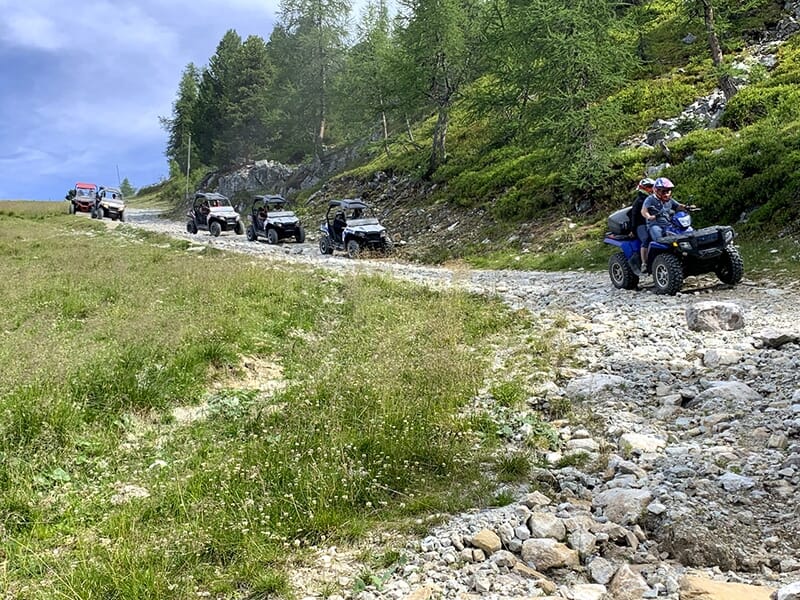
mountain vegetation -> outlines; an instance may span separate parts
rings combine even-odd
[[[776,69],[755,68],[744,74],[737,59],[782,17],[782,2],[762,0],[404,0],[393,15],[384,0],[371,0],[355,18],[348,0],[282,0],[278,22],[267,39],[227,32],[206,66],[187,65],[181,78],[171,116],[163,118],[172,175],[177,182],[187,170],[194,183],[209,171],[226,171],[261,158],[293,163],[318,160],[342,146],[360,145],[362,160],[348,174],[366,178],[377,170],[437,184],[430,200],[486,209],[495,221],[515,223],[554,213],[599,219],[610,206],[620,206],[648,167],[665,162],[665,148],[623,144],[657,120],[678,116],[685,107],[717,87],[723,90],[728,105],[720,123],[711,130],[689,120],[681,125],[681,138],[670,141],[666,174],[678,182],[682,194],[714,198],[713,220],[733,222],[746,216],[745,232],[796,223],[800,179],[794,167],[800,142],[800,104],[797,99],[799,41],[792,37],[780,47]]]

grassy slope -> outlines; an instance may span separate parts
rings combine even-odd
[[[489,375],[492,346],[519,347],[511,362],[531,373],[549,369],[557,345],[519,314],[513,318],[499,304],[460,293],[439,293],[379,278],[339,277],[211,251],[188,251],[188,245],[122,226],[114,230],[85,218],[64,215],[64,205],[7,203],[0,213],[0,279],[9,282],[0,323],[5,339],[0,351],[0,557],[0,587],[15,598],[195,598],[201,593],[255,597],[288,592],[284,565],[308,545],[358,536],[377,522],[397,521],[429,511],[479,505],[490,499],[494,489],[477,470],[476,448],[484,460],[500,427],[490,415],[459,416]],[[207,419],[185,420],[200,405]],[[148,497],[129,499],[146,489]]]
[[[603,268],[608,255],[597,242],[604,229],[607,214],[630,202],[633,187],[648,166],[665,162],[660,151],[616,149],[608,158],[611,173],[601,189],[578,191],[593,200],[591,212],[576,214],[571,200],[563,195],[560,184],[563,174],[549,163],[547,148],[525,147],[497,139],[490,123],[475,121],[457,106],[454,111],[448,141],[450,159],[434,176],[438,190],[424,202],[446,201],[457,207],[484,206],[496,222],[492,229],[493,244],[454,250],[474,266],[559,269],[564,268]],[[800,78],[799,39],[793,39],[779,51],[779,66],[773,73],[752,72],[753,83],[732,100],[720,129],[693,131],[694,125],[686,122],[686,136],[670,144],[672,168],[663,173],[678,182],[678,199],[691,197],[707,209],[696,218],[698,226],[714,223],[735,223],[746,213],[749,222],[737,224],[746,255],[758,256],[758,245],[765,235],[796,234],[797,202],[800,186],[796,168],[800,140],[800,103],[795,86]],[[653,1],[639,7],[646,69],[629,86],[613,94],[606,102],[618,116],[609,135],[620,140],[643,131],[657,119],[675,117],[682,109],[714,88],[715,80],[704,39],[701,18],[687,24],[676,17],[670,4]],[[398,140],[391,148],[391,157],[379,153],[371,162],[347,173],[367,178],[376,170],[417,175],[424,169],[433,121],[422,124],[415,133],[419,149]],[[740,15],[725,32],[729,56],[744,46],[743,36],[775,23],[779,16],[779,4],[763,2],[759,9]],[[536,242],[502,242],[525,230]],[[680,40],[688,33],[694,33],[699,40],[690,46]]]

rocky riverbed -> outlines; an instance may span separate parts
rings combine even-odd
[[[646,279],[639,291],[615,290],[604,273],[453,270],[391,261],[321,256],[313,243],[270,246],[228,234],[216,238],[186,233],[182,223],[161,220],[155,212],[130,210],[129,224],[222,249],[342,272],[377,272],[431,286],[455,286],[502,298],[510,307],[527,310],[545,322],[567,323],[564,333],[580,365],[539,388],[527,403],[532,411],[557,402],[568,403],[593,418],[586,424],[565,420],[556,422],[562,449],[547,456],[548,466],[533,470],[530,484],[513,489],[517,501],[505,507],[450,516],[422,537],[404,540],[404,565],[364,579],[365,568],[354,552],[333,548],[318,548],[311,566],[297,570],[298,597],[366,600],[488,597],[495,599],[546,597],[580,600],[659,598],[725,598],[794,600],[800,598],[800,333],[796,317],[800,290],[795,282],[745,281],[736,288],[722,285],[712,278],[691,278],[684,291],[671,298],[650,293]],[[387,541],[379,535],[372,542],[376,548]]]

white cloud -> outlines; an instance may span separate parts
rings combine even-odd
[[[28,47],[40,50],[49,51],[57,50],[63,46],[66,40],[58,31],[53,20],[42,15],[25,12],[16,13],[6,14],[5,25],[1,34],[3,40],[14,46]]]

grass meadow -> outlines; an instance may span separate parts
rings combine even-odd
[[[203,249],[123,225],[113,230],[89,219],[66,215],[65,204],[0,202],[0,278],[3,282],[0,359],[0,588],[8,599],[249,598],[292,597],[287,570],[312,546],[355,541],[376,528],[399,526],[435,512],[485,505],[495,496],[496,482],[483,466],[495,438],[486,418],[464,417],[465,409],[488,380],[504,378],[492,365],[495,349],[518,346],[514,361],[540,369],[561,358],[527,315],[509,313],[499,302],[458,292],[438,292],[380,277],[342,276]]]

